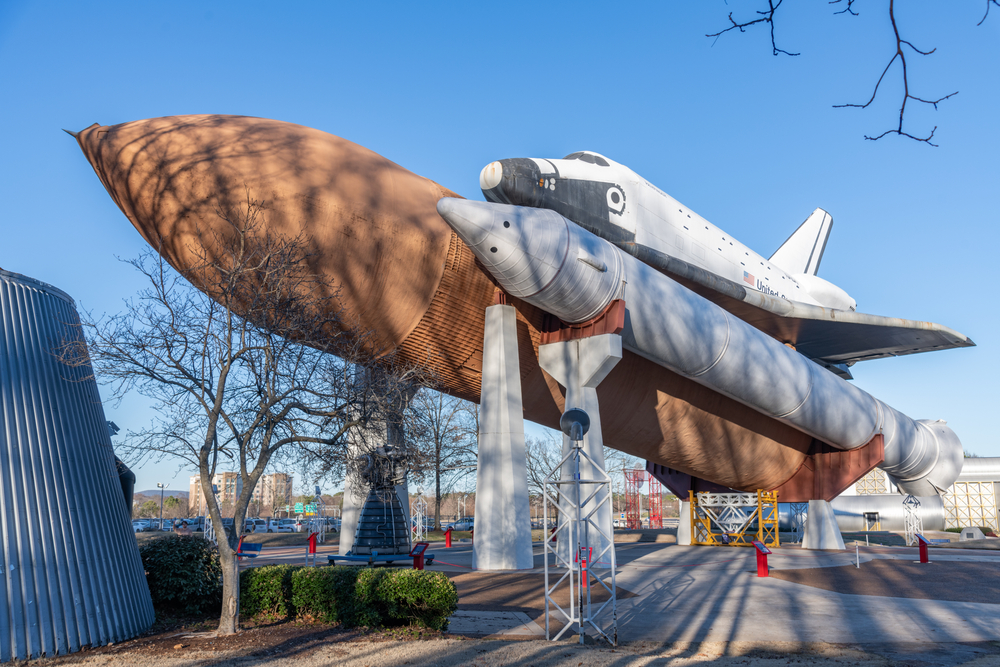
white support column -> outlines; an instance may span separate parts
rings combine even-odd
[[[809,500],[808,512],[802,542],[802,548],[820,550],[842,550],[846,548],[832,507],[828,501],[822,500]]]
[[[688,546],[692,544],[692,537],[691,514],[692,507],[690,501],[686,500],[680,500],[679,520],[677,534],[677,545]]]
[[[565,409],[580,408],[590,416],[591,426],[583,441],[583,449],[592,460],[603,469],[604,465],[603,440],[598,399],[596,389],[622,357],[621,337],[616,334],[605,334],[570,341],[546,344],[539,347],[539,361],[542,368],[566,389]],[[611,509],[609,502],[595,518],[598,525],[609,535],[613,534]],[[607,546],[607,540],[596,530],[592,529],[588,539],[596,554]],[[580,476],[585,479],[594,479],[596,474],[589,463],[583,462]],[[563,437],[563,456],[567,455],[573,446],[567,435]],[[565,557],[570,545],[561,540],[558,544],[560,556]],[[572,479],[574,473],[569,467],[570,463],[562,470],[562,479]],[[584,513],[591,511],[604,497],[597,497],[584,508]]]
[[[520,376],[515,309],[508,305],[495,305],[486,309],[482,376],[476,496],[476,515],[472,568],[482,570],[510,570],[529,569],[533,568],[529,498],[528,494]]]

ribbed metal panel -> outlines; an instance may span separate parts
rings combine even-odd
[[[1000,457],[972,457],[964,459],[964,467],[957,481],[969,482],[973,481],[986,482],[990,481],[995,482],[1000,482]]]
[[[63,654],[132,637],[150,627],[155,617],[123,495],[97,386],[88,369],[66,367],[55,355],[55,349],[65,341],[80,338],[79,319],[72,300],[60,290],[21,275],[0,271],[0,661]]]

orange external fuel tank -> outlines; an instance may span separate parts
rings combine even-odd
[[[478,402],[479,397],[485,308],[494,303],[495,286],[471,252],[436,213],[438,199],[456,194],[362,147],[322,131],[280,121],[238,116],[201,115],[158,118],[108,126],[94,125],[80,132],[76,139],[106,189],[140,234],[180,271],[199,263],[197,249],[209,247],[224,229],[216,210],[239,204],[248,195],[266,202],[268,228],[287,237],[304,233],[314,246],[313,269],[337,285],[339,304],[345,314],[375,336],[382,349],[393,349],[407,361],[428,366],[446,393]],[[633,455],[718,484],[746,491],[781,487],[801,469],[814,442],[810,436],[627,351],[622,360],[598,389],[605,444]],[[555,428],[564,406],[561,387],[541,370],[536,359],[545,312],[512,298],[517,311],[525,419]]]

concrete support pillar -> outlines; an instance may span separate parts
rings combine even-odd
[[[475,529],[472,567],[481,570],[508,570],[531,569],[533,565],[529,498],[528,494],[520,375],[515,308],[507,305],[495,305],[486,309],[483,355],[476,496]]]
[[[677,545],[688,546],[692,544],[692,537],[691,514],[692,507],[690,502],[686,500],[681,500],[680,504],[679,521],[677,535]]]
[[[565,409],[580,408],[588,414],[591,420],[591,426],[583,441],[583,450],[603,471],[604,467],[603,441],[599,405],[596,389],[622,357],[621,337],[616,334],[605,334],[569,341],[546,344],[539,347],[539,361],[542,368],[566,389]],[[604,510],[595,515],[596,522],[606,534],[612,535],[612,512],[609,502]],[[588,542],[596,554],[609,545],[598,531],[592,529],[588,535]],[[580,473],[582,479],[596,479],[597,475],[588,461],[582,460]],[[570,459],[562,469],[561,479],[573,479],[573,463]],[[561,557],[573,557],[568,551],[572,546],[561,539],[557,544]],[[584,509],[584,514],[588,514],[606,495],[606,491],[593,499]],[[563,457],[573,448],[568,436],[563,436]],[[560,525],[565,517],[560,512]],[[564,489],[568,490],[570,486],[565,484]]]
[[[822,500],[809,500],[808,515],[805,523],[804,536],[802,542],[802,548],[806,549],[827,550],[842,550],[846,548],[832,507],[828,501]]]

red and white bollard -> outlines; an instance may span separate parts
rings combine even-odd
[[[444,536],[445,534],[445,548],[452,548],[452,528],[450,527],[445,530]]]

